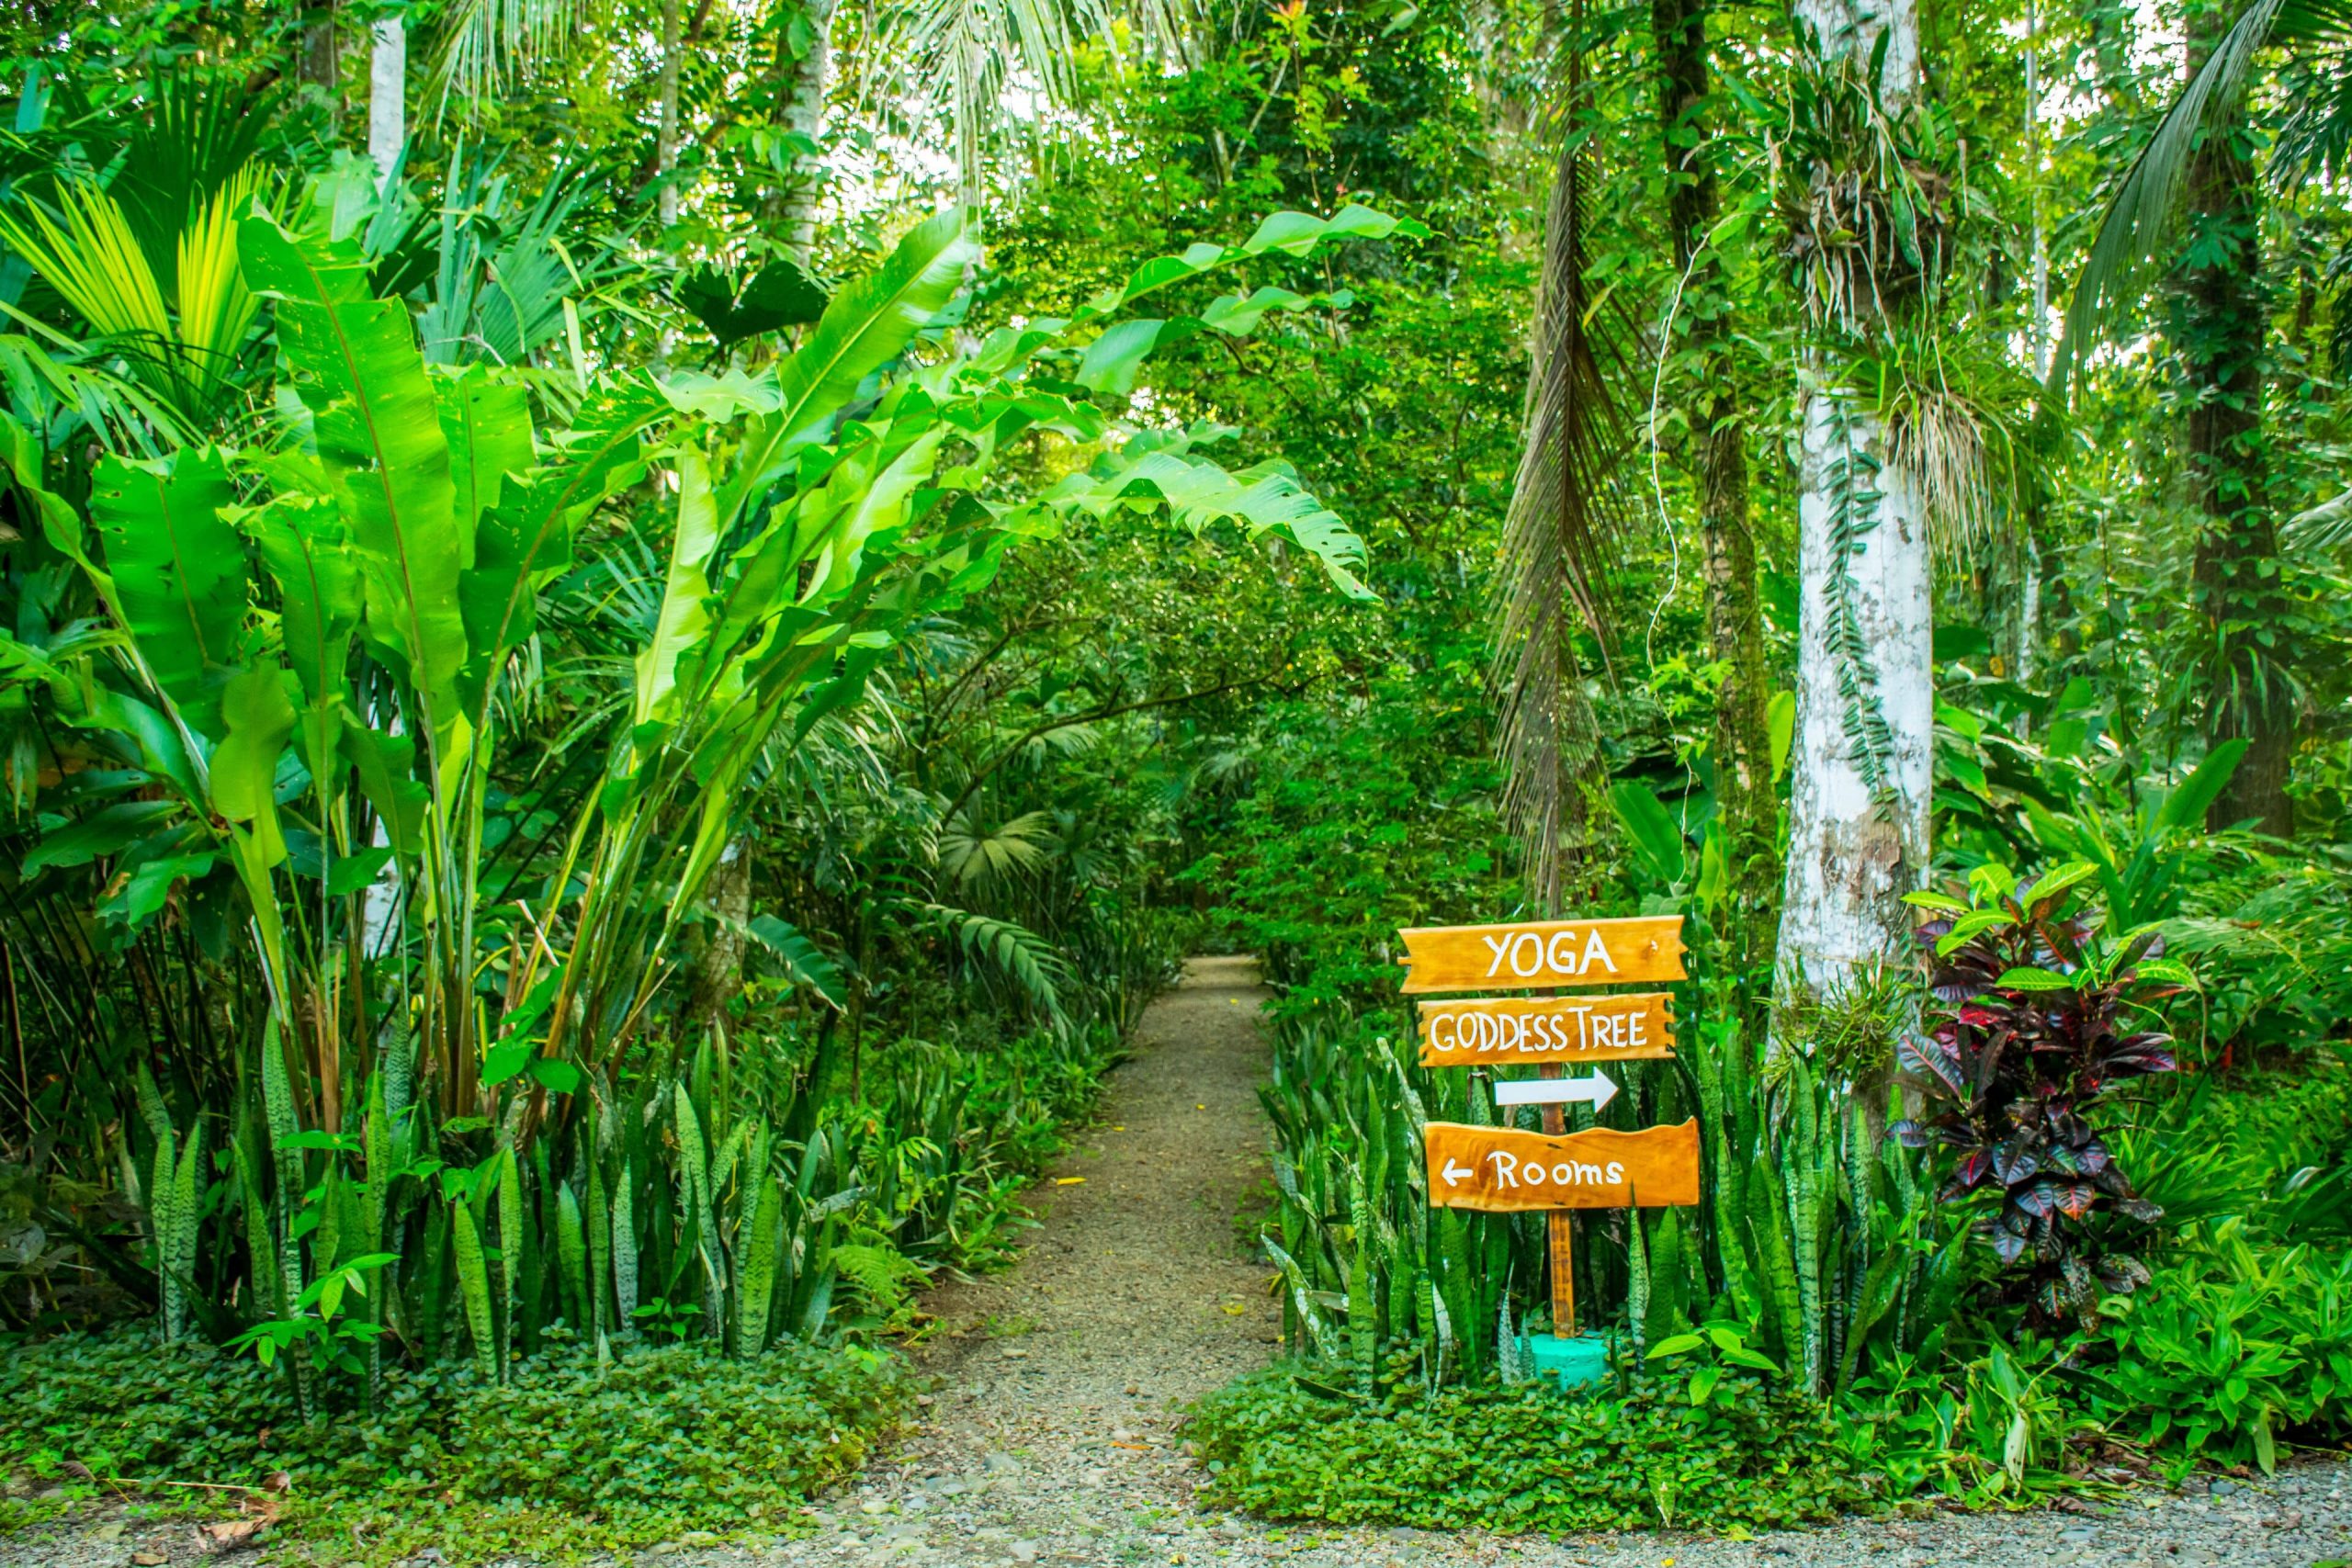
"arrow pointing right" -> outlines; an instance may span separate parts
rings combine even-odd
[[[1618,1086],[1598,1066],[1589,1077],[1497,1081],[1493,1086],[1495,1102],[1498,1106],[1589,1101],[1596,1111],[1606,1105],[1618,1092]]]

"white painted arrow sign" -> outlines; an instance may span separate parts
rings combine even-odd
[[[1596,1069],[1589,1077],[1495,1081],[1492,1096],[1497,1106],[1589,1101],[1596,1111],[1606,1105],[1618,1093],[1618,1086],[1602,1071]]]
[[[1466,1169],[1457,1167],[1450,1156],[1446,1161],[1442,1174],[1449,1187],[1456,1185],[1464,1179],[1476,1174],[1475,1168]]]

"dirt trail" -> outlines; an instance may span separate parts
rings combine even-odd
[[[925,1424],[895,1463],[874,1467],[859,1487],[828,1504],[820,1538],[781,1550],[795,1563],[901,1561],[929,1553],[952,1562],[1167,1561],[1173,1539],[1193,1532],[1183,1517],[1196,1475],[1171,1430],[1180,1407],[1243,1371],[1263,1365],[1279,1338],[1279,1314],[1238,1236],[1234,1215],[1266,1174],[1266,1127],[1255,1095],[1267,1064],[1258,1012],[1266,994],[1249,958],[1200,958],[1144,1018],[1129,1060],[1110,1077],[1099,1119],[1035,1193],[1042,1227],[1012,1272],[937,1292],[925,1304],[945,1325],[922,1354],[924,1370],[942,1379]]]

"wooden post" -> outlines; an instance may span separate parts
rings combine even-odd
[[[1548,1246],[1553,1335],[1561,1337],[1573,1337],[1577,1334],[1572,1262],[1573,1244],[1573,1214],[1566,1210],[1557,1210],[1547,1214]],[[1566,1132],[1564,1111],[1560,1104],[1548,1104],[1543,1108],[1542,1125],[1546,1134],[1560,1135]],[[1563,1067],[1555,1062],[1540,1066],[1538,1075],[1547,1079],[1563,1077]]]

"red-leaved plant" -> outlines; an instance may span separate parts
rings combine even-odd
[[[2070,912],[2077,886],[2094,876],[2094,867],[2078,862],[2052,870],[2026,887],[1999,865],[1980,867],[1969,878],[1967,900],[1931,892],[1908,897],[1932,915],[1917,932],[1929,957],[1929,1003],[1923,1032],[1907,1032],[1896,1048],[1905,1084],[1921,1098],[1921,1115],[1894,1123],[1888,1131],[1908,1146],[1940,1145],[1951,1167],[1942,1201],[1997,1195],[1998,1208],[1977,1220],[1974,1232],[2009,1266],[2029,1264],[2032,1303],[2049,1318],[2093,1315],[2102,1293],[2126,1294],[2149,1277],[2139,1258],[2122,1251],[2098,1252],[2086,1222],[2101,1206],[2143,1224],[2160,1219],[2162,1209],[2137,1196],[2101,1137],[2093,1117],[2103,1099],[2124,1078],[2176,1070],[2173,1037],[2159,1026],[2152,1004],[2195,983],[2185,965],[2162,956],[2162,939],[2148,928],[2110,936],[2092,912]]]

